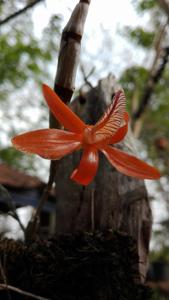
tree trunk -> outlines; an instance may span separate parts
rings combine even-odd
[[[121,231],[130,235],[136,240],[139,257],[139,271],[141,281],[144,281],[147,271],[149,242],[150,238],[152,220],[151,211],[144,182],[131,177],[126,176],[116,171],[110,164],[102,154],[100,154],[99,169],[94,181],[89,186],[85,187],[78,185],[69,179],[70,174],[78,164],[80,157],[80,153],[78,152],[64,158],[58,166],[56,174],[56,216],[56,233],[74,233],[80,231],[104,231],[110,229]],[[113,94],[118,89],[114,79],[111,75],[99,82],[98,86],[92,89],[82,97],[79,97],[73,102],[72,107],[81,118],[88,124],[94,124],[103,113],[112,100]],[[125,149],[133,149],[131,136],[131,132],[123,143],[118,144],[118,147]]]

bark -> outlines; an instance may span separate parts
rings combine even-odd
[[[158,0],[158,2],[161,7],[167,15],[169,18],[169,3],[165,0]]]
[[[81,45],[81,40],[83,35],[84,27],[89,8],[90,0],[80,0],[74,9],[71,16],[62,33],[60,46],[57,69],[54,85],[54,90],[60,97],[64,102],[69,102],[71,98],[75,88],[75,81],[77,70],[78,65],[80,57]],[[54,119],[52,115],[50,115],[50,127],[52,128],[56,127],[57,129],[59,126],[58,122]]]
[[[145,279],[148,261],[148,251],[151,229],[152,220],[151,211],[144,182],[141,180],[125,176],[115,170],[101,154],[98,173],[93,182],[89,186],[85,187],[78,185],[69,179],[71,173],[77,165],[80,157],[80,152],[68,156],[61,161],[57,169],[55,182],[56,184],[56,197],[57,201],[56,206],[56,233],[74,233],[78,231],[90,231],[95,230],[104,231],[110,229],[122,231],[130,235],[136,240],[139,256],[139,268],[141,281]],[[110,102],[114,93],[117,88],[113,77],[110,76],[104,80],[100,81],[97,87],[92,89],[82,98],[78,98],[73,103],[72,107],[81,117],[87,123],[95,123],[105,110],[106,107]],[[130,135],[125,142],[119,145],[120,148],[127,149],[126,144],[133,150],[133,146]]]
[[[161,78],[165,69],[166,65],[168,61],[168,48],[163,46],[164,41],[166,36],[168,24],[168,17],[166,21],[164,24],[162,24],[157,33],[154,42],[154,46],[155,54],[152,65],[150,69],[148,78],[141,98],[139,102],[138,100],[134,102],[137,103],[137,107],[133,110],[132,115],[132,125],[133,133],[136,138],[138,138],[142,129],[144,121],[144,114],[150,104],[150,101],[153,93],[157,84]],[[136,98],[138,98],[138,94],[137,96]]]

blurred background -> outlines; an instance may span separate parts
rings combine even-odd
[[[137,145],[141,158],[154,165],[161,171],[162,176],[160,180],[155,182],[147,182],[153,213],[153,231],[151,247],[151,260],[150,277],[157,290],[154,299],[169,299],[169,70],[168,66],[169,46],[169,2],[160,0],[131,0],[105,1],[92,0],[82,42],[81,59],[76,80],[76,94],[84,86],[86,77],[89,83],[93,86],[97,84],[98,80],[106,76],[110,73],[114,74],[126,93],[129,113],[131,117],[131,127],[134,135],[137,139]],[[11,137],[24,131],[48,127],[48,110],[42,96],[41,89],[41,83],[46,83],[52,87],[54,83],[61,32],[78,0],[0,0],[0,184],[8,189],[9,195],[2,187],[0,194],[0,209],[2,213],[0,217],[1,232],[16,238],[17,227],[12,234],[8,215],[10,198],[15,202],[18,211],[23,217],[23,205],[27,206],[27,216],[31,213],[41,194],[48,176],[49,162],[34,156],[26,155],[15,150],[11,145]],[[51,193],[49,202],[44,209],[44,226],[48,224],[52,227],[54,201]],[[18,238],[22,238],[21,233],[18,233]],[[24,216],[22,222],[27,222]]]

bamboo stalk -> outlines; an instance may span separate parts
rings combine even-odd
[[[64,102],[69,102],[71,98],[74,91],[75,85],[75,79],[80,57],[81,43],[82,35],[83,37],[84,28],[89,6],[91,0],[80,0],[78,4],[75,7],[69,20],[67,24],[63,30],[61,38],[59,54],[56,75],[54,85],[54,89],[60,97]],[[39,216],[41,212],[43,205],[47,200],[55,178],[56,169],[58,165],[59,161],[51,161],[50,168],[48,183],[46,188],[40,200],[36,211],[28,225],[25,234],[25,240],[27,241],[32,240],[35,236],[38,228],[37,227]],[[50,112],[50,119],[49,124],[50,128],[59,128],[60,126],[56,120]]]

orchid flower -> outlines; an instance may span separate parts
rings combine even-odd
[[[19,150],[24,152],[37,154],[45,159],[56,160],[60,159],[66,155],[81,149],[83,150],[82,156],[78,167],[72,172],[71,179],[80,184],[87,185],[92,181],[96,174],[99,162],[99,151],[101,151],[106,157],[112,166],[116,168],[120,172],[128,176],[132,176],[141,179],[157,179],[161,176],[158,170],[144,162],[134,156],[127,153],[112,146],[114,144],[118,143],[123,140],[127,132],[129,119],[128,114],[126,111],[126,99],[123,91],[119,90],[115,95],[112,103],[98,122],[94,125],[87,125],[65,104],[62,101],[51,88],[44,84],[43,87],[43,93],[47,103],[51,111],[57,120],[63,125],[66,130],[54,129],[42,129],[29,132],[16,136],[12,140],[13,145]]]

